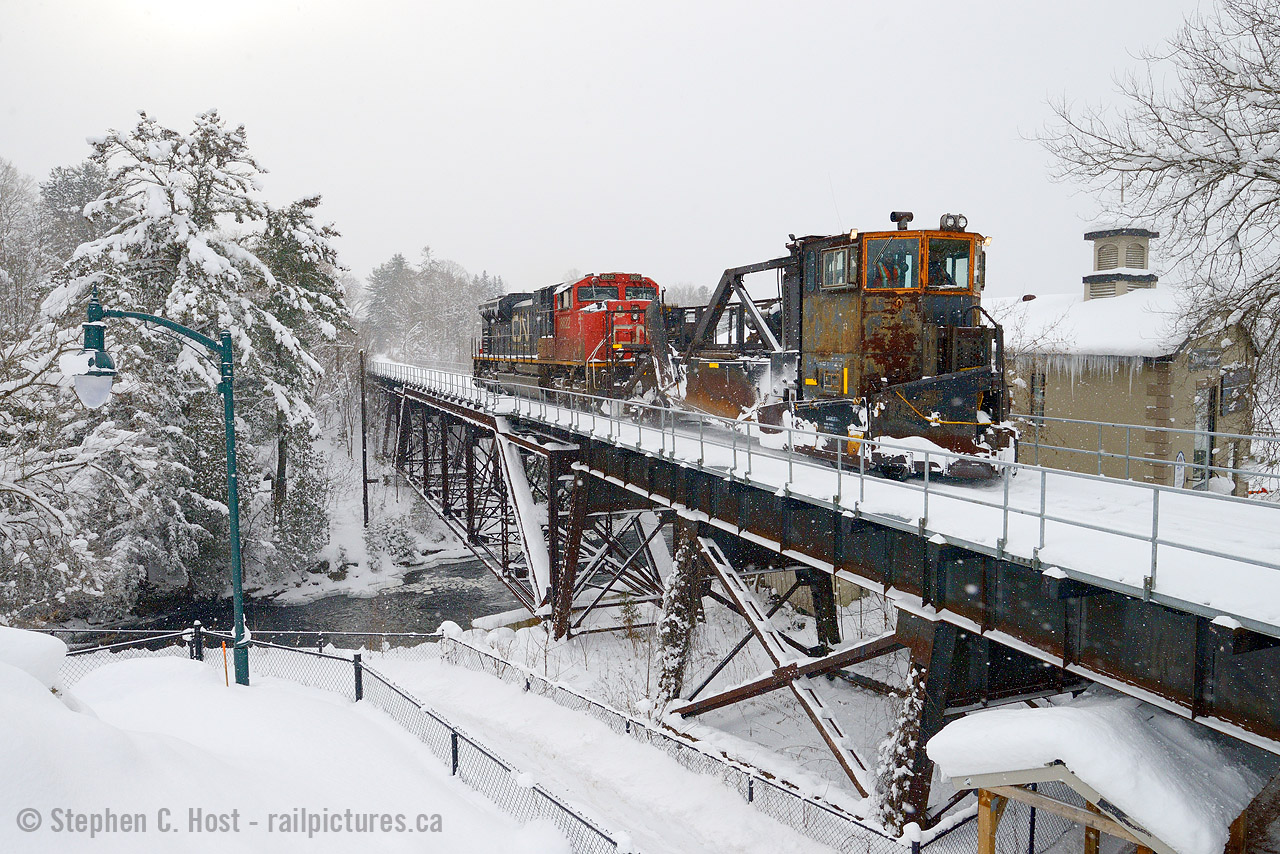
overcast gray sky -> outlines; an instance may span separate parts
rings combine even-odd
[[[1172,34],[1196,0],[1084,0],[1080,2],[640,2],[279,2],[275,0],[0,0],[0,155],[35,177],[87,157],[86,136],[132,125],[138,108],[179,129],[210,106],[247,129],[274,202],[320,192],[347,265],[361,278],[397,251],[414,257],[423,244],[477,272],[500,273],[513,291],[552,283],[568,269],[641,271],[664,283],[714,284],[721,269],[781,255],[787,235],[888,227],[889,210],[913,210],[916,226],[930,227],[943,212],[965,213],[972,229],[990,235],[989,292],[1075,291],[1089,260],[1082,234],[1093,205],[1073,187],[1050,182],[1047,154],[1026,138],[1049,119],[1048,98],[1063,94],[1080,103],[1110,100],[1115,72],[1135,64],[1131,54]]]

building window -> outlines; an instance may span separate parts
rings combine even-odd
[[[1046,378],[1045,371],[1039,367],[1033,367],[1030,380],[1030,414],[1034,417],[1044,417],[1045,411],[1045,384]]]
[[[1116,244],[1108,243],[1099,246],[1097,250],[1097,259],[1096,270],[1105,270],[1117,268],[1119,263],[1119,259],[1118,248]]]
[[[1218,388],[1215,386],[1198,389],[1195,393],[1193,401],[1195,433],[1193,451],[1193,465],[1200,470],[1197,475],[1206,483],[1211,475],[1209,467],[1214,464],[1213,459],[1215,440]]]
[[[1142,244],[1134,242],[1127,245],[1125,256],[1125,265],[1127,268],[1146,269],[1146,251]]]

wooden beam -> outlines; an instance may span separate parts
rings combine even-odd
[[[988,791],[1025,803],[1038,809],[1042,809],[1092,829],[1110,834],[1140,846],[1148,846],[1148,842],[1140,839],[1121,824],[1099,813],[1085,810],[1057,801],[1042,794],[1014,786],[993,786]]]

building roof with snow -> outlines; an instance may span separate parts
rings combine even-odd
[[[1217,733],[1198,724],[1129,697],[1096,688],[1077,699],[1041,708],[1010,707],[973,714],[952,722],[927,743],[928,755],[959,789],[1062,780],[1113,819],[1153,839],[1155,849],[1185,854],[1221,854],[1228,839],[1229,827],[1280,768],[1280,757]]]
[[[987,298],[986,303],[1005,328],[1006,344],[1014,353],[1043,353],[1074,356],[1110,356],[1157,357],[1175,353],[1188,338],[1181,289],[1163,286],[1135,290],[1105,299],[1087,299],[1081,294],[1047,294],[1025,302],[1015,298]]]

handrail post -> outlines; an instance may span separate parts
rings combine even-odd
[[[1003,485],[1002,528],[1002,535],[999,541],[997,550],[998,556],[1003,556],[1008,543],[1009,519],[1009,487],[1013,469],[1007,465],[1004,470]]]
[[[1037,549],[1037,557],[1040,550],[1042,550],[1045,544],[1046,515],[1047,471],[1041,468],[1040,487],[1039,533],[1039,545]]]
[[[701,470],[705,460],[704,431],[705,427],[705,416],[699,412],[698,422],[699,426],[699,452],[698,465]]]
[[[839,508],[842,497],[842,475],[841,464],[843,445],[843,440],[837,438],[836,444],[837,454],[837,459],[836,476],[837,486],[834,504]]]
[[[866,445],[860,442],[859,447],[859,505],[865,501],[865,473]]]
[[[1126,425],[1125,430],[1125,479],[1130,480],[1131,444],[1131,426]]]
[[[1157,568],[1159,519],[1159,498],[1161,490],[1157,487],[1153,489],[1152,518],[1151,552],[1150,569],[1148,577],[1144,579],[1144,599],[1149,600],[1155,588]]]
[[[786,488],[789,494],[791,484],[794,480],[793,462],[794,446],[794,431],[788,427],[787,458],[787,462],[788,470]]]
[[[927,526],[929,504],[930,464],[930,455],[927,448],[924,453],[924,474],[923,507],[923,514],[920,521],[920,532],[922,537]]]
[[[1103,459],[1103,427],[1102,423],[1099,423],[1098,428],[1098,449],[1097,453],[1098,475],[1102,477]]]
[[[731,435],[732,464],[731,477],[731,481],[738,466],[738,462],[736,442],[736,433],[737,435],[736,425],[730,425]]]

